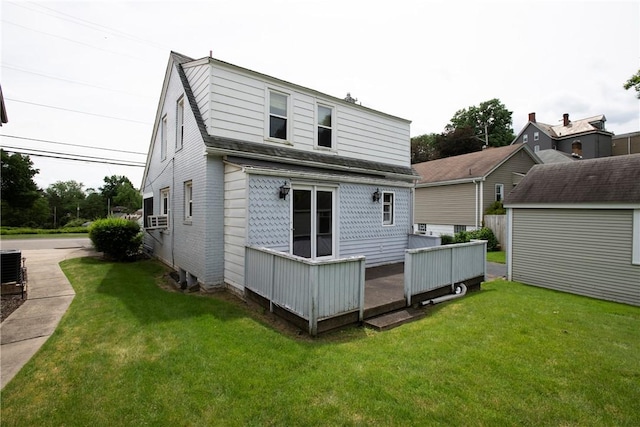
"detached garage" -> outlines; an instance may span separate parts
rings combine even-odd
[[[640,154],[634,154],[568,163],[536,165],[507,197],[504,204],[507,209],[507,259],[509,280],[592,297],[640,306]]]

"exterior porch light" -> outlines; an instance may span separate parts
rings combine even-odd
[[[373,202],[377,202],[379,201],[381,197],[381,194],[378,187],[375,192],[372,194],[372,198]]]
[[[285,199],[286,201],[286,196],[289,194],[290,190],[290,186],[287,185],[286,180],[283,185],[279,187],[279,198],[281,199]]]

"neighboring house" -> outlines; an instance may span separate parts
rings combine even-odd
[[[508,232],[507,255],[509,280],[552,289],[636,305],[640,305],[640,153],[561,164],[538,165],[531,169],[523,181],[507,197],[504,203],[507,208]]]
[[[567,163],[582,160],[565,152],[552,149],[546,149],[544,150],[539,150],[536,154],[543,164],[558,163]]]
[[[410,121],[377,111],[294,84],[208,57],[195,60],[172,52],[167,66],[142,183],[146,249],[179,272],[181,281],[209,288],[223,284],[241,292],[245,289],[245,246],[266,248],[314,260],[323,260],[365,255],[367,267],[403,261],[412,222],[412,188],[417,177],[410,166]]]
[[[606,119],[604,115],[600,115],[573,121],[569,120],[569,114],[565,113],[560,124],[553,125],[537,122],[535,113],[530,113],[528,122],[511,144],[528,144],[536,154],[540,150],[554,149],[574,156],[578,158],[590,159],[592,158],[607,157],[612,155],[612,138],[613,134],[605,129],[605,123]]]
[[[496,201],[501,201],[525,175],[533,165],[541,162],[524,143],[495,148],[490,148],[477,152],[425,162],[412,165],[420,177],[415,189],[414,227],[417,232],[439,235],[447,234],[452,235],[460,231],[473,230],[481,227],[485,210]]]
[[[640,132],[632,132],[613,136],[612,141],[612,155],[616,156],[619,155],[633,154],[640,153]]]

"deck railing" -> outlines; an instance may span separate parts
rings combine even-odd
[[[365,256],[326,260],[312,260],[260,247],[246,246],[245,251],[246,256],[245,267],[245,287],[271,301],[270,305],[274,304],[287,310],[308,321],[310,335],[317,335],[318,320],[358,310],[358,320],[363,321],[364,306]]]
[[[412,303],[412,297],[419,294],[448,285],[452,285],[476,277],[486,275],[486,241],[472,241],[472,242],[459,244],[417,249],[409,249],[405,252],[404,283],[405,297],[409,307]]]

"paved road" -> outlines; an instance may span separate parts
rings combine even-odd
[[[498,278],[506,278],[507,273],[507,269],[506,264],[495,263],[493,262],[487,262],[487,279],[492,280]]]
[[[92,248],[92,243],[88,237],[67,237],[63,238],[48,238],[8,240],[0,240],[0,249],[32,250],[55,249],[69,249]]]

